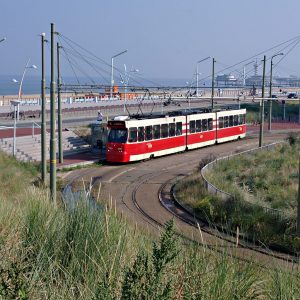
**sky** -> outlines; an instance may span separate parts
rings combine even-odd
[[[50,0],[21,0],[7,1],[1,0],[0,5],[0,37],[7,37],[0,45],[0,75],[21,75],[28,59],[39,68],[35,70],[28,70],[28,73],[40,75],[40,66],[41,55],[39,34],[44,31],[50,40],[50,23],[54,22],[57,31],[90,51],[109,64],[112,56],[126,49],[127,53],[115,59],[115,67],[124,70],[123,64],[138,69],[141,77],[148,78],[171,78],[189,80],[195,72],[196,62],[208,56],[215,57],[217,73],[226,67],[300,34],[299,18],[300,0],[253,0],[249,1],[241,0],[150,0]],[[275,75],[287,76],[291,74],[300,76],[299,44],[280,64],[275,71]],[[210,74],[212,66],[211,59],[199,64],[200,77]],[[73,72],[67,60],[61,58],[62,76],[72,76]],[[47,65],[46,69],[49,76],[50,49],[47,45],[46,56]],[[85,66],[85,73],[94,72]]]

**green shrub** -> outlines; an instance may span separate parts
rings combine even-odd
[[[172,266],[174,260],[178,254],[177,240],[174,234],[174,222],[172,220],[166,224],[165,230],[160,239],[160,244],[158,245],[154,242],[151,257],[143,253],[138,254],[132,268],[127,268],[122,288],[122,294],[121,299],[166,299],[164,300],[171,299],[174,292],[172,288],[172,282],[173,280],[171,276],[166,276],[168,271]]]

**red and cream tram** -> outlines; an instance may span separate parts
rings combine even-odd
[[[155,115],[128,117],[117,117],[113,120],[108,122],[109,133],[106,148],[106,159],[110,162],[128,162],[142,160],[154,157],[180,152],[185,150],[198,148],[218,143],[234,140],[245,137],[246,133],[245,117],[246,113],[246,109],[240,109],[236,110],[227,110],[212,112],[202,110],[196,111],[179,112],[174,112],[164,115]]]

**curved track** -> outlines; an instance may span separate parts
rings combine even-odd
[[[275,255],[266,249],[236,245],[235,239],[221,234],[215,231],[205,227],[206,225],[199,223],[201,230],[194,225],[195,218],[180,208],[173,205],[170,190],[173,182],[179,177],[188,175],[197,167],[200,160],[210,154],[217,156],[221,156],[240,151],[256,147],[257,145],[257,137],[243,140],[200,149],[160,158],[149,161],[125,165],[109,165],[99,168],[83,169],[69,172],[66,177],[67,181],[71,183],[82,179],[88,181],[101,182],[101,196],[106,197],[111,196],[116,202],[117,209],[123,213],[126,217],[145,229],[155,234],[159,231],[161,226],[167,221],[175,217],[176,221],[177,232],[188,239],[193,240],[206,247],[214,249],[218,251],[225,251],[230,254],[245,260],[253,260],[263,265],[274,266],[283,266],[294,269],[298,268],[298,264],[294,262],[291,257],[285,256],[282,259],[279,254]],[[279,139],[282,139],[283,135],[277,136],[273,135],[265,137],[265,142],[272,142]]]

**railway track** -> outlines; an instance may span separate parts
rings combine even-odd
[[[252,137],[248,137],[246,140],[210,147],[156,159],[150,161],[120,166],[114,166],[108,165],[100,168],[96,168],[73,171],[72,173],[68,174],[67,179],[70,184],[82,179],[88,181],[93,180],[94,183],[99,182],[103,185],[104,194],[109,194],[116,202],[117,209],[129,219],[136,223],[138,226],[142,226],[152,233],[156,234],[165,223],[172,218],[176,218],[176,226],[178,235],[182,236],[186,241],[199,243],[199,246],[221,252],[225,252],[232,256],[236,257],[243,260],[254,261],[263,266],[287,267],[289,269],[298,269],[298,261],[293,257],[276,253],[265,248],[251,245],[244,243],[236,243],[236,238],[221,233],[214,229],[210,228],[174,202],[172,198],[171,187],[177,178],[190,174],[198,164],[200,160],[209,154],[212,153],[218,156],[222,156],[237,150],[245,150],[253,147],[257,143]],[[278,140],[278,136],[265,137],[270,142]]]

